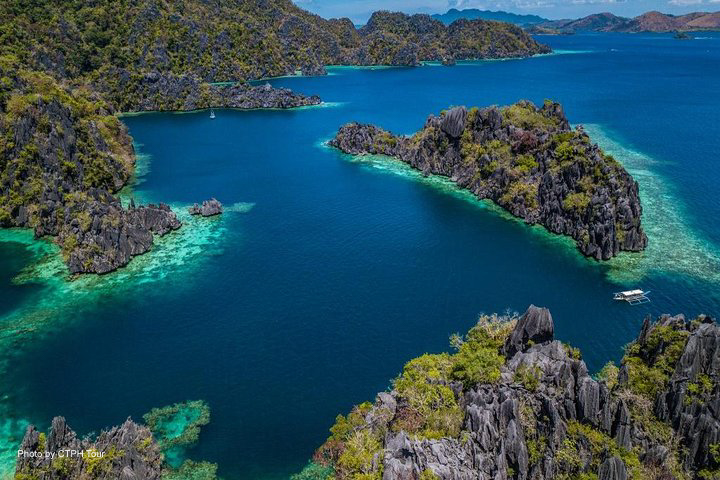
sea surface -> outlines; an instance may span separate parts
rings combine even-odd
[[[211,423],[202,430],[199,444],[187,452],[190,458],[217,462],[225,479],[282,479],[301,469],[326,437],[336,415],[386,389],[407,360],[423,353],[449,350],[448,335],[469,330],[481,312],[524,311],[530,303],[551,308],[558,338],[580,348],[591,372],[621,358],[623,346],[634,338],[645,315],[720,313],[720,94],[720,34],[704,33],[689,41],[674,40],[671,35],[609,34],[537,37],[555,48],[555,54],[519,60],[463,62],[454,67],[428,65],[417,68],[331,68],[328,76],[273,79],[272,84],[323,97],[325,105],[288,111],[218,110],[213,121],[208,112],[148,114],[124,117],[139,151],[137,179],[122,195],[143,202],[166,202],[179,209],[214,196],[229,207],[223,216],[204,220],[183,215],[186,227],[160,240],[152,251],[115,274],[69,281],[55,246],[20,230],[0,231],[0,444],[6,471],[28,422],[46,430],[53,416],[62,414],[81,436],[141,415],[152,408],[192,399],[206,400],[212,411]],[[625,254],[605,264],[583,258],[570,240],[529,226],[453,187],[446,179],[422,177],[396,161],[379,157],[350,158],[324,145],[342,124],[352,121],[372,122],[398,133],[411,133],[422,127],[427,115],[453,105],[505,105],[525,98],[539,104],[548,98],[561,102],[571,123],[584,125],[591,137],[623,163],[639,182],[650,246],[643,254]],[[636,287],[651,290],[652,303],[634,307],[612,301],[612,292]]]

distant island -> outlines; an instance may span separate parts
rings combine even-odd
[[[578,19],[557,20],[538,23],[532,26],[530,33],[546,33],[559,32],[563,33],[584,32],[623,32],[627,33],[650,32],[665,33],[679,31],[683,32],[690,31],[705,31],[720,30],[720,12],[711,13],[699,12],[676,16],[655,11],[651,11],[633,18],[620,17],[608,12],[595,14]]]
[[[215,107],[254,108],[288,108],[321,104],[320,98],[266,85],[251,85],[247,81],[276,76],[325,74],[325,64],[415,66],[434,59],[450,65],[457,59],[510,58],[551,52],[516,25],[478,20],[459,20],[448,27],[429,16],[376,11],[365,26],[357,30],[349,19],[324,19],[301,9],[288,0],[269,0],[261,2],[158,2],[143,0],[134,2],[96,1],[89,5],[41,0],[30,3],[1,1],[0,20],[4,27],[0,52],[0,227],[31,227],[37,237],[54,237],[72,274],[110,272],[127,264],[133,257],[151,250],[155,236],[168,234],[182,225],[168,205],[122,205],[116,194],[132,179],[136,157],[126,127],[116,118],[119,112],[162,111],[184,111]]]
[[[349,124],[341,128],[329,144],[348,154],[382,154],[394,157],[427,174],[442,175],[481,198],[490,200],[529,223],[542,225],[552,232],[572,236],[582,254],[601,260],[607,260],[622,251],[642,251],[648,243],[641,224],[642,209],[638,193],[638,185],[618,162],[595,145],[581,128],[572,130],[559,104],[548,101],[539,109],[528,101],[505,107],[471,108],[457,107],[428,118],[423,129],[411,136],[397,136],[373,125]]]
[[[432,15],[433,18],[439,20],[448,25],[459,19],[478,19],[505,22],[521,26],[531,25],[551,21],[547,19],[536,15],[526,14],[517,14],[509,12],[473,9],[466,9],[460,10],[453,8],[442,14],[436,14]]]

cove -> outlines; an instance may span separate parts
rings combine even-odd
[[[299,470],[323,440],[336,415],[384,390],[406,360],[423,353],[448,350],[448,335],[468,330],[480,312],[522,311],[531,303],[548,307],[553,313],[558,338],[582,349],[591,372],[622,356],[622,346],[634,337],[645,314],[720,312],[718,264],[720,205],[709,195],[720,178],[720,167],[709,152],[720,150],[720,127],[716,122],[720,36],[708,33],[707,40],[674,43],[670,35],[582,35],[541,38],[563,54],[497,62],[469,62],[453,67],[333,69],[333,76],[278,78],[270,83],[321,96],[330,107],[283,111],[217,110],[215,121],[204,112],[123,117],[141,152],[136,183],[122,194],[145,202],[164,201],[179,209],[214,195],[231,209],[216,220],[183,218],[187,227],[161,240],[156,248],[117,273],[67,282],[61,263],[26,237],[4,240],[1,254],[2,336],[2,444],[10,446],[27,421],[46,429],[53,415],[64,415],[72,427],[83,434],[122,422],[129,414],[137,420],[152,408],[190,399],[204,399],[213,413],[190,457],[219,463],[221,477],[232,479],[279,479]],[[581,257],[568,240],[519,222],[486,202],[479,202],[440,178],[424,177],[387,158],[350,158],[322,145],[342,124],[351,121],[372,122],[401,134],[419,130],[428,114],[453,105],[510,104],[523,97],[540,104],[547,97],[562,103],[571,122],[586,125],[591,136],[620,160],[639,181],[651,247],[641,255],[626,255],[604,265]],[[651,304],[632,308],[611,301],[612,292],[637,285],[653,291]]]

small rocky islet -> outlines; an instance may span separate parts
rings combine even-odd
[[[201,205],[195,204],[193,206],[189,207],[188,212],[192,215],[199,215],[205,217],[209,217],[218,215],[223,213],[223,205],[219,201],[214,198],[204,201]]]
[[[430,115],[421,130],[410,136],[395,135],[374,125],[353,123],[342,126],[329,144],[348,154],[381,154],[399,159],[426,175],[432,174],[445,176],[482,199],[489,199],[514,215],[531,224],[540,224],[552,232],[571,236],[584,255],[600,260],[610,259],[621,251],[637,252],[645,248],[648,240],[641,225],[642,208],[640,202],[638,184],[618,162],[595,145],[581,127],[572,130],[560,104],[547,100],[540,108],[525,100],[507,107],[470,108],[455,107],[436,116]]]
[[[326,442],[318,448],[310,464],[292,480],[381,480],[570,479],[575,478],[604,480],[717,478],[720,473],[720,386],[720,327],[707,315],[688,320],[682,315],[661,315],[654,323],[647,317],[636,340],[627,346],[620,368],[609,362],[595,377],[590,375],[579,350],[555,339],[553,318],[548,310],[531,305],[523,315],[483,316],[465,336],[453,335],[450,339],[456,353],[426,354],[408,362],[389,390],[378,394],[374,402],[357,405],[347,416],[339,415]],[[57,480],[70,478],[157,479],[215,478],[216,465],[187,460],[178,468],[166,464],[162,453],[170,447],[195,443],[200,427],[209,421],[209,410],[201,401],[154,410],[144,417],[147,426],[130,421],[99,434],[95,440],[79,439],[61,416],[54,419],[47,435],[29,425],[21,445],[23,451],[51,454],[22,457],[16,467],[16,478]],[[68,449],[110,453],[102,458],[54,460],[52,455]],[[175,422],[175,415],[191,419],[181,435],[165,439],[163,426]],[[198,410],[199,414],[186,414],[189,407]]]

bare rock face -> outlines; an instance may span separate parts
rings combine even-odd
[[[223,207],[221,203],[214,198],[209,200],[203,201],[202,205],[195,204],[188,209],[189,213],[193,215],[200,215],[206,217],[217,215],[223,213]]]
[[[54,417],[49,435],[41,434],[33,426],[29,426],[19,449],[23,453],[18,456],[16,468],[16,478],[41,478],[45,480],[59,480],[93,478],[133,480],[160,480],[164,471],[162,454],[153,440],[152,435],[147,427],[141,426],[128,419],[122,425],[101,433],[95,441],[80,439],[67,425],[63,417]]]
[[[465,107],[454,107],[445,114],[442,118],[440,125],[441,130],[451,137],[454,138],[458,138],[463,132],[465,128],[465,120],[467,116],[467,111]]]
[[[592,143],[582,128],[572,130],[560,104],[547,102],[539,109],[529,102],[520,102],[508,107],[471,108],[455,107],[437,116],[429,116],[423,129],[409,137],[397,136],[373,125],[347,124],[341,128],[329,144],[349,154],[382,154],[396,157],[424,174],[443,175],[482,199],[490,199],[513,214],[531,224],[539,223],[552,232],[572,236],[583,255],[605,261],[622,251],[641,251],[647,246],[647,237],[641,226],[641,209],[638,185],[621,165]]]
[[[626,467],[621,458],[616,456],[606,459],[601,466],[598,475],[598,480],[627,480],[628,476]]]
[[[321,99],[314,95],[309,96],[294,92],[286,88],[275,88],[267,84],[255,86],[246,83],[226,84],[208,84],[200,77],[194,74],[177,75],[170,73],[149,72],[140,76],[130,74],[127,70],[113,69],[97,82],[97,87],[105,95],[114,100],[122,111],[149,111],[194,110],[212,107],[219,108],[240,108],[245,109],[268,108],[290,108],[321,104]],[[127,96],[128,91],[135,92],[132,96]]]
[[[680,436],[687,451],[685,466],[701,465],[707,467],[715,466],[718,460],[712,455],[711,446],[720,443],[720,396],[717,380],[720,376],[720,328],[708,317],[702,317],[693,323],[688,324],[682,316],[673,317],[665,316],[656,324],[648,327],[642,345],[651,345],[661,349],[663,345],[655,346],[653,339],[653,332],[660,328],[671,329],[678,332],[687,332],[689,336],[668,384],[657,396],[654,406],[655,416],[670,423]]]
[[[70,273],[107,273],[127,264],[132,257],[146,252],[152,247],[154,234],[161,236],[180,227],[180,222],[166,204],[124,208],[114,194],[125,185],[131,176],[134,165],[134,155],[132,142],[125,127],[93,93],[77,93],[47,79],[49,94],[35,98],[4,120],[14,141],[12,150],[0,148],[0,166],[12,165],[10,159],[21,156],[28,172],[19,177],[12,168],[0,168],[0,226],[31,227],[36,237],[53,236],[60,245]],[[18,92],[30,89],[19,77],[15,86]],[[2,203],[8,198],[21,199],[21,203],[7,206]],[[66,98],[72,98],[83,108],[63,104]]]
[[[553,339],[554,331],[554,326],[551,314],[547,308],[539,308],[531,305],[525,313],[519,319],[516,327],[507,339],[505,344],[504,351],[506,355],[511,356],[519,351],[523,351],[533,344],[546,342]]]
[[[136,207],[133,202],[127,210],[111,195],[106,192],[91,190],[87,200],[65,208],[68,221],[61,226],[58,238],[69,269],[71,273],[108,273],[128,264],[133,257],[147,252],[152,248],[154,235],[162,236],[179,228],[181,224],[176,215],[167,205],[161,204]]]

